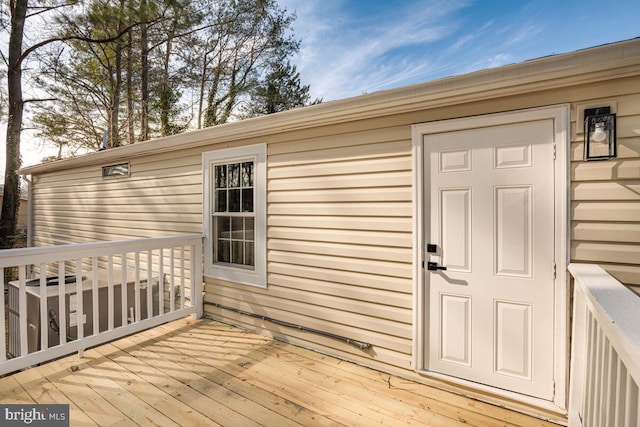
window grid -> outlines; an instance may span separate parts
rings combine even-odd
[[[213,245],[214,263],[225,264],[247,268],[253,268],[255,264],[255,249],[254,174],[254,162],[235,162],[233,163],[219,164],[214,166],[214,200],[212,217],[214,233]]]

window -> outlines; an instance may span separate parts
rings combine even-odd
[[[203,207],[205,239],[205,272],[207,276],[249,285],[266,286],[266,146],[262,144],[203,153],[204,202]]]
[[[130,177],[130,166],[128,162],[118,164],[105,166],[102,167],[102,177],[107,178]]]
[[[254,164],[251,160],[239,163],[219,164],[214,165],[214,189],[213,229],[216,242],[213,249],[215,262],[250,267],[255,265],[254,254],[255,217],[254,204]]]

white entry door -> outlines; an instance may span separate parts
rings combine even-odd
[[[426,308],[429,312],[425,355],[427,370],[547,400],[554,399],[554,282],[555,278],[554,191],[554,121],[547,119],[424,135],[425,241]]]

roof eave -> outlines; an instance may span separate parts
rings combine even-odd
[[[398,114],[495,98],[632,76],[640,75],[640,37],[631,40],[515,64],[432,81],[424,83],[316,105],[193,131],[62,160],[23,168],[18,172],[24,175],[44,173],[76,167],[100,164],[156,153],[227,142],[279,133]]]

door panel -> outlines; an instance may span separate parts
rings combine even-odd
[[[426,242],[437,245],[437,252],[425,254],[426,259],[448,269],[426,272],[428,322],[426,346],[427,368],[432,371],[548,400],[553,400],[554,292],[554,160],[553,156],[554,128],[552,119],[423,135],[426,199]]]
[[[496,301],[496,365],[495,369],[498,374],[513,376],[526,380],[531,380],[531,305],[527,304],[514,303],[506,301]]]
[[[442,294],[440,297],[440,307],[442,328],[443,332],[440,336],[441,342],[441,359],[451,363],[460,364],[466,366],[471,366],[471,309],[470,298],[463,296]]]
[[[467,188],[465,189],[445,189],[440,191],[440,229],[442,246],[447,248],[446,256],[442,258],[450,270],[465,271],[470,271],[471,259],[471,189]]]
[[[496,205],[494,209],[495,221],[495,229],[494,258],[496,263],[495,274],[505,276],[512,276],[531,277],[532,249],[532,225],[531,186],[513,186],[509,187],[495,187],[494,201]]]

